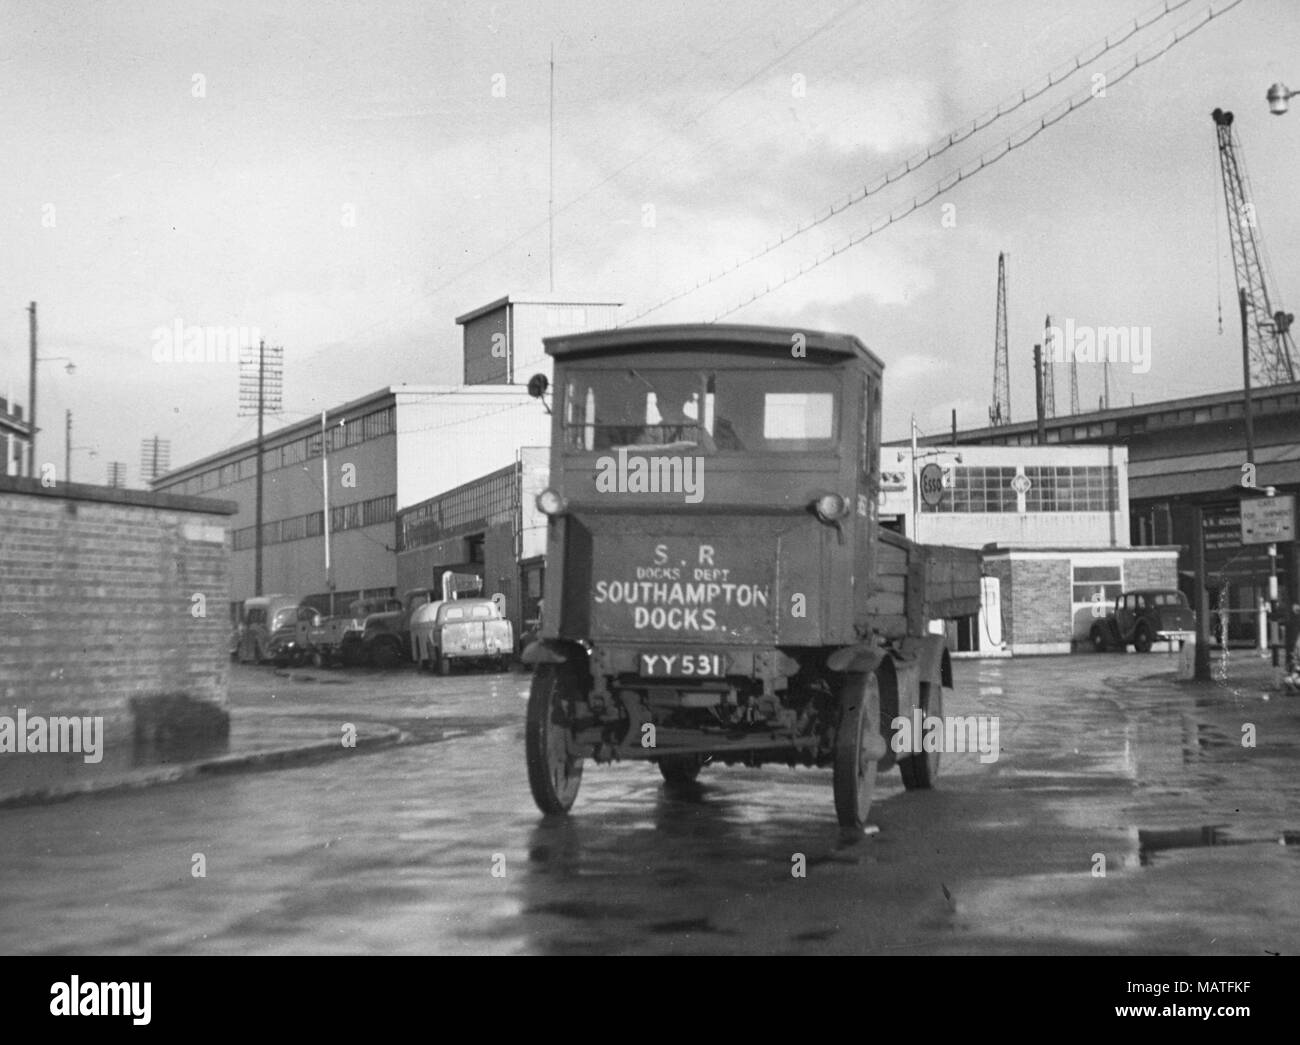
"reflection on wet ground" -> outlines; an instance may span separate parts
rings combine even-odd
[[[1147,676],[1160,665],[1150,658],[1116,655],[956,664],[958,691],[946,711],[1001,717],[1001,758],[983,765],[976,755],[945,755],[938,790],[905,793],[895,771],[882,776],[873,809],[874,837],[845,837],[835,823],[828,772],[708,766],[697,785],[669,790],[649,765],[589,766],[572,817],[543,820],[531,804],[521,757],[526,678],[404,679],[390,688],[295,687],[293,710],[304,715],[357,713],[413,730],[431,742],[280,772],[224,777],[49,806],[0,811],[0,951],[194,953],[1253,953],[1300,950],[1296,895],[1300,781],[1295,773],[1300,701],[1266,703],[1226,691],[1210,694]],[[204,856],[205,877],[194,877],[195,856]],[[1242,746],[1249,725],[1257,744]]]

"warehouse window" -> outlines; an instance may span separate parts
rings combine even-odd
[[[1100,593],[1102,603],[1107,606],[1113,605],[1114,601],[1123,591],[1122,565],[1074,566],[1072,601],[1077,604],[1094,602],[1096,596]]]
[[[991,513],[1014,512],[1018,510],[1017,495],[1012,485],[1017,470],[1012,467],[989,467],[944,465],[946,490],[938,505],[932,506],[922,503],[922,511],[926,513]]]
[[[1030,485],[1026,493],[1026,510],[1032,512],[1115,511],[1118,503],[1117,475],[1115,467],[1099,466],[1081,467],[1026,467],[1024,473]]]

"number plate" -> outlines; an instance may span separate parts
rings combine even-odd
[[[646,652],[639,655],[639,674],[644,677],[716,678],[725,676],[730,666],[730,657],[724,653],[709,651]]]

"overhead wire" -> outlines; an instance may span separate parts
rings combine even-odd
[[[676,292],[620,322],[619,326],[627,325],[724,278],[766,256],[922,168],[956,146],[1022,108],[1065,80],[1084,67],[1125,43],[1137,33],[1157,23],[1193,0],[1167,0],[1161,6],[1149,9],[1117,32],[1122,34],[1112,41],[1110,33],[1101,41],[1095,42],[1049,72],[1041,86],[1028,85],[979,115],[967,124],[934,141],[923,151],[918,151],[875,181],[856,190],[829,206],[825,212],[806,220],[748,255],[699,280],[692,286]],[[1153,12],[1157,12],[1145,21],[1141,18]],[[1095,55],[1087,53],[1097,48]]]
[[[1044,131],[1093,100],[1096,96],[1090,89],[1053,108],[1064,108],[1055,115],[1043,115],[1035,125],[1032,120],[997,146],[982,153],[968,171],[964,166],[944,176],[930,186],[925,195],[916,195],[908,205],[840,243],[828,252],[753,294],[748,298],[716,314],[710,322],[715,322],[743,308],[828,262],[838,255],[870,238],[990,167],[1012,152],[1028,144]],[[1156,52],[1145,57],[1135,54],[1128,68],[1114,67],[1107,72],[1107,86],[1117,84],[1139,69],[1164,55],[1210,22],[1240,5],[1245,0],[1233,0],[1218,12],[1208,7],[1200,21],[1186,24],[1175,31],[1172,38]],[[1026,128],[1033,128],[1024,137],[1017,140],[1017,135]]]

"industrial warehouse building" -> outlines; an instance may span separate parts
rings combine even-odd
[[[512,616],[519,620],[520,584],[516,571],[500,566],[497,545],[501,511],[520,511],[519,483],[506,483],[514,507],[501,509],[501,475],[519,473],[534,460],[523,448],[549,446],[550,418],[544,407],[527,393],[526,382],[531,373],[550,371],[540,338],[612,325],[619,307],[616,303],[503,298],[457,319],[463,330],[465,386],[389,386],[266,436],[263,441],[262,577],[256,577],[256,480],[258,443],[253,440],[174,470],[153,483],[156,491],[224,499],[240,505],[232,524],[231,608],[261,591],[296,595],[324,611],[341,610],[358,597],[390,595],[438,582],[435,567],[451,566],[484,575],[485,586],[505,593]],[[398,569],[399,552],[417,550],[431,569]],[[329,569],[326,573],[326,504],[329,512]],[[399,513],[414,509],[404,531],[399,525]]]
[[[1128,457],[1128,533],[1130,546],[1136,551],[1178,547],[1177,585],[1197,608],[1193,552],[1197,514],[1203,516],[1203,542],[1212,625],[1226,627],[1230,644],[1257,645],[1276,637],[1260,633],[1260,601],[1267,595],[1270,564],[1267,545],[1244,541],[1241,503],[1261,497],[1270,486],[1277,497],[1292,497],[1293,530],[1300,529],[1300,382],[1254,389],[1251,401],[1251,438],[1247,433],[1246,398],[1239,390],[1044,419],[1041,438],[1036,420],[919,439],[921,448],[967,455],[975,448],[1031,448],[1042,442],[1041,451],[1054,454],[1067,447],[1088,447],[1097,452],[1123,448]],[[1277,542],[1276,573],[1280,607],[1284,609],[1300,594],[1300,561],[1294,540]],[[1133,588],[1139,584],[1125,575],[1123,583]]]
[[[929,446],[914,453],[909,445],[882,448],[880,510],[882,523],[919,542],[981,549],[985,575],[982,608],[978,620],[958,623],[951,637],[955,650],[985,654],[1067,653],[1086,644],[1099,602],[1109,606],[1124,589],[1177,587],[1177,547],[1130,547],[1127,452],[1124,447],[1014,446]],[[919,495],[918,479],[925,465],[932,464],[942,473],[942,493],[934,504]]]

